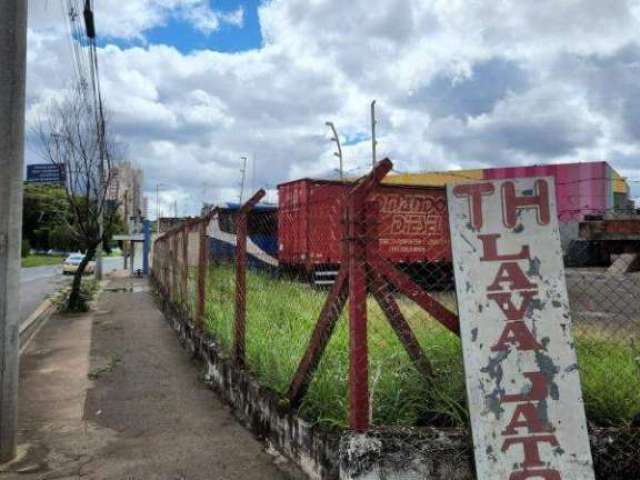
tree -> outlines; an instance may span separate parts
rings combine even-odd
[[[70,220],[64,220],[69,233],[86,253],[74,276],[67,306],[68,311],[81,309],[80,289],[82,276],[88,263],[93,260],[97,248],[103,240],[103,233],[111,231],[117,215],[117,208],[113,208],[114,199],[109,198],[109,186],[112,180],[113,168],[120,159],[123,149],[108,136],[107,123],[100,109],[93,108],[83,87],[79,87],[70,92],[63,100],[51,102],[45,119],[40,121],[38,132],[41,144],[41,154],[45,159],[64,171],[66,175],[64,189],[67,203],[71,213]]]
[[[24,189],[23,212],[23,239],[28,240],[31,247],[40,250],[56,249],[70,251],[79,249],[79,245],[65,226],[73,220],[71,211],[68,204],[64,187],[56,184],[26,184]]]

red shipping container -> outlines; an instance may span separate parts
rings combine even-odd
[[[299,266],[310,270],[320,265],[336,265],[340,263],[344,222],[345,201],[347,193],[353,187],[352,183],[322,180],[302,179],[278,185],[279,207],[278,221],[279,251],[278,258],[281,265]],[[381,185],[369,195],[368,201],[377,201],[379,214],[378,225],[379,251],[383,257],[393,262],[412,263],[450,261],[451,257],[445,189],[441,187],[408,186],[400,185]]]

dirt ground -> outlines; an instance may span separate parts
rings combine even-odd
[[[296,469],[282,459],[266,454],[263,445],[237,424],[228,409],[199,381],[197,370],[154,304],[145,280],[116,279],[111,281],[101,298],[96,312],[86,315],[54,316],[36,336],[23,355],[21,371],[19,435],[20,448],[17,461],[1,469],[0,479],[113,479],[124,480],[285,479],[302,477]]]

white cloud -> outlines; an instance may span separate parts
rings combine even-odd
[[[148,193],[158,182],[167,184],[167,202],[182,191],[180,202],[195,212],[200,201],[234,193],[239,179],[240,156],[256,157],[255,183],[272,188],[281,181],[300,176],[330,174],[337,164],[324,122],[333,119],[342,137],[366,139],[344,148],[346,171],[363,172],[370,165],[369,101],[378,99],[379,156],[390,155],[398,170],[473,167],[480,165],[606,159],[627,175],[640,179],[640,131],[635,100],[640,94],[635,80],[640,62],[638,0],[603,2],[599,0],[469,2],[461,0],[352,0],[272,0],[261,5],[259,15],[264,43],[261,49],[229,54],[206,50],[184,54],[169,46],[149,45],[144,48],[121,48],[111,45],[100,49],[102,83],[117,134],[130,144],[129,153],[144,167]],[[216,4],[197,0],[139,0],[99,3],[96,14],[97,28],[117,38],[142,38],[149,28],[164,24],[173,16],[187,21],[206,35],[223,23],[242,27],[245,13],[241,8],[229,14],[216,11]],[[36,13],[29,37],[29,119],[70,82],[72,51],[63,30],[51,24],[53,16]]]

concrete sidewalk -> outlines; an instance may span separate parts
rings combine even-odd
[[[169,480],[240,479],[284,479],[300,476],[294,469],[264,452],[264,446],[237,424],[228,410],[209,389],[199,382],[197,370],[156,307],[145,280],[120,279],[111,280],[94,313],[75,316],[54,316],[34,338],[22,357],[20,397],[20,457],[0,479],[165,479]]]

